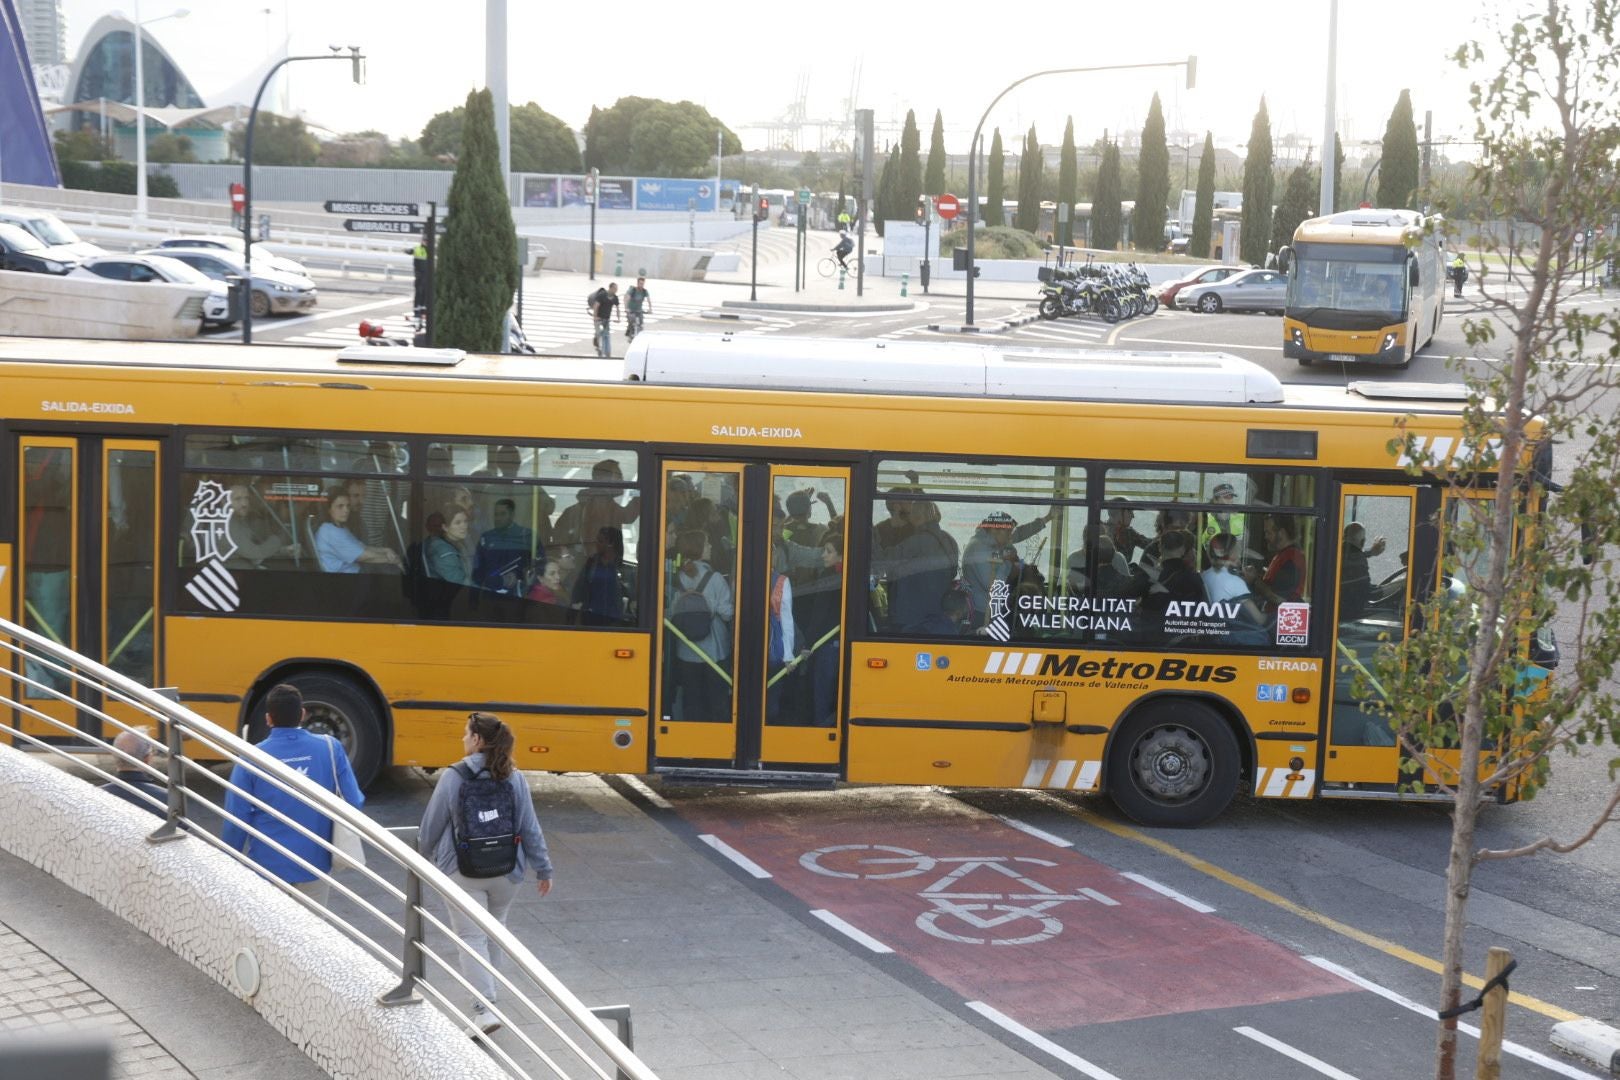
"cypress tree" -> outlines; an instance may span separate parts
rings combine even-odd
[[[450,186],[445,236],[437,244],[435,276],[435,324],[432,329],[435,345],[477,352],[497,352],[501,349],[505,316],[513,302],[518,279],[516,234],[501,169],[490,91],[472,91],[467,97],[461,149]]]
[[[1020,159],[1016,226],[1020,229],[1033,233],[1038,229],[1040,217],[1040,192],[1044,161],[1033,124],[1028,132]]]
[[[1377,206],[1387,208],[1414,208],[1419,180],[1420,157],[1409,90],[1402,89],[1387,124],[1383,139],[1377,198]]]
[[[1070,206],[1069,220],[1057,223],[1058,243],[1067,246],[1073,246],[1073,226],[1076,213],[1075,205],[1078,197],[1078,181],[1077,154],[1074,138],[1074,127],[1071,115],[1067,122],[1060,154],[1057,196],[1058,203],[1066,203]]]
[[[1272,202],[1274,192],[1273,151],[1269,115],[1263,96],[1252,124],[1243,174],[1243,214],[1239,257],[1253,266],[1264,266],[1271,236]]]
[[[908,110],[900,145],[900,168],[894,191],[894,200],[890,208],[893,218],[910,220],[914,214],[914,208],[922,191],[922,164],[920,154],[920,134],[913,110]]]
[[[1329,208],[1323,208],[1319,212],[1325,215],[1349,208],[1345,194],[1345,173],[1344,169],[1345,157],[1340,136],[1335,132],[1334,141],[1334,205]]]
[[[1116,144],[1110,142],[1105,145],[1099,170],[1096,195],[1093,201],[1091,217],[1092,227],[1091,246],[1106,251],[1116,250],[1120,242],[1122,226],[1120,155]]]
[[[947,155],[945,150],[943,125],[941,112],[937,109],[931,136],[930,147],[922,192],[929,195],[938,195],[945,192]]]
[[[1169,187],[1168,167],[1169,163],[1164,122],[1159,96],[1155,93],[1142,131],[1136,200],[1133,221],[1134,247],[1140,251],[1158,251],[1163,249]]]
[[[1292,243],[1294,233],[1300,223],[1314,216],[1319,195],[1318,179],[1307,160],[1291,172],[1277,209],[1273,225],[1271,250],[1279,250],[1285,245]]]
[[[1188,251],[1189,255],[1200,258],[1206,257],[1211,250],[1211,238],[1213,219],[1213,204],[1215,185],[1215,154],[1211,132],[1207,132],[1201,158],[1196,191],[1194,216]]]
[[[876,203],[873,226],[879,236],[884,235],[885,221],[897,216],[897,190],[902,167],[901,149],[899,145],[894,145],[880,171],[875,198]]]
[[[1003,208],[1004,196],[1004,150],[999,128],[995,128],[988,160],[988,175],[986,197],[986,203],[983,214],[984,223],[988,226],[1000,226],[1005,224]]]

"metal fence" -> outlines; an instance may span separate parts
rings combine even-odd
[[[264,888],[279,888],[401,976],[398,985],[378,998],[378,1006],[437,1007],[469,1033],[477,1031],[470,1003],[483,1006],[505,1026],[501,1037],[484,1039],[491,1057],[513,1077],[596,1077],[602,1080],[657,1080],[628,1046],[629,1012],[625,1005],[592,1009],[583,1004],[514,935],[417,851],[333,794],[246,741],[154,691],[14,623],[0,619],[0,645],[14,657],[8,693],[0,692],[0,732],[10,733],[14,745],[66,758],[164,814],[164,822],[146,841],[205,843],[252,867],[246,856],[223,843],[211,828],[224,818],[224,794],[234,792],[329,851],[335,851],[328,839],[298,825],[267,802],[221,779],[211,765],[246,765],[282,793],[290,792],[362,837],[366,867],[327,874],[243,822],[255,843],[266,843],[330,884],[338,904],[320,905],[273,876],[263,876]],[[486,961],[451,928],[452,915],[473,924],[506,959],[503,969]],[[150,764],[112,745],[122,732],[151,733],[160,764]],[[114,771],[140,771],[168,790],[164,804],[98,765],[100,755],[111,757]],[[460,957],[469,956],[496,978],[498,1002],[487,999],[460,972]],[[54,718],[42,705],[55,702],[72,707],[71,719]],[[24,719],[57,731],[47,738],[23,731]],[[87,787],[86,798],[116,797]],[[614,1021],[620,1035],[611,1032],[602,1020]]]

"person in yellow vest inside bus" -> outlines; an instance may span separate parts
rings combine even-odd
[[[1468,271],[1464,255],[1458,251],[1449,267],[1449,274],[1454,286],[1454,297],[1461,298],[1463,294],[1463,288],[1468,276]]]

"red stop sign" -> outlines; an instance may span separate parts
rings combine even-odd
[[[942,194],[936,198],[936,209],[939,216],[945,220],[955,219],[960,210],[960,202],[954,194]]]

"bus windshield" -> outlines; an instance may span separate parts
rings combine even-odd
[[[1295,265],[1289,276],[1287,305],[1290,310],[1327,308],[1340,311],[1387,314],[1391,322],[1404,318],[1407,308],[1405,263],[1407,252],[1404,246],[1302,242],[1295,246]]]

